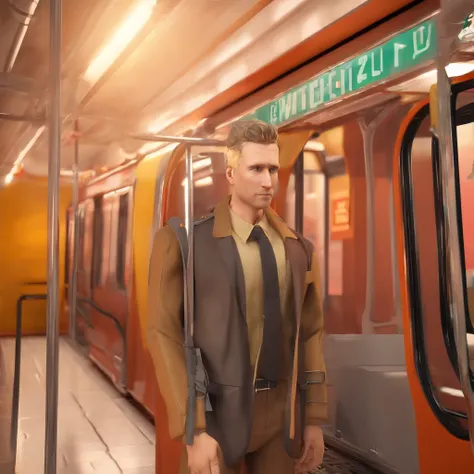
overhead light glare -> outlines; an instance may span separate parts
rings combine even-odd
[[[91,63],[88,68],[84,76],[87,81],[91,83],[97,81],[119,56],[138,33],[144,26],[150,18],[156,4],[156,0],[139,0],[138,4],[135,8],[115,32],[113,36]]]
[[[474,70],[474,63],[461,62],[459,63],[451,63],[449,64],[445,67],[448,77],[456,77],[464,75]]]
[[[195,181],[194,183],[194,187],[203,187],[208,186],[213,184],[213,178],[210,176],[208,176]],[[181,181],[181,185],[187,189],[187,186],[188,178],[184,178],[182,182]]]
[[[195,186],[198,187],[203,187],[208,186],[213,184],[213,178],[209,176],[198,180],[195,182]]]
[[[11,183],[15,174],[20,170],[21,164],[25,157],[45,130],[45,126],[41,126],[35,133],[23,150],[22,149],[17,158],[13,164],[12,168],[8,174],[5,179],[5,184]]]
[[[200,170],[209,166],[213,163],[212,162],[211,158],[207,157],[200,160],[193,162],[193,168],[195,171]]]

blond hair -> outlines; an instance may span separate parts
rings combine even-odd
[[[243,120],[233,123],[227,139],[227,157],[226,155],[227,166],[236,169],[241,153],[243,144],[248,142],[260,144],[278,144],[278,133],[277,129],[274,125],[255,119],[250,120]]]

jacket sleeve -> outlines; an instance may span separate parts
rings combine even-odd
[[[149,272],[147,328],[146,332],[148,349],[152,357],[159,389],[165,402],[168,418],[169,430],[171,438],[180,438],[185,436],[185,424],[187,409],[187,377],[184,348],[184,335],[182,323],[184,301],[183,294],[183,273],[181,252],[177,238],[172,229],[168,227],[164,227],[156,233],[153,244]],[[198,399],[196,409],[196,431],[205,430],[205,406],[203,400]]]
[[[326,370],[323,352],[323,327],[324,323],[321,296],[320,295],[320,280],[319,267],[316,253],[312,253],[312,267],[310,272],[307,272],[307,287],[302,312],[302,324],[304,347],[305,366],[307,386],[306,395],[305,420],[306,425],[320,425],[326,423],[328,418]]]

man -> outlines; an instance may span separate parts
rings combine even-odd
[[[204,393],[198,394],[194,443],[183,450],[181,474],[239,474],[244,459],[248,474],[288,474],[308,472],[321,464],[324,450],[321,426],[327,418],[325,367],[322,352],[323,319],[318,286],[319,270],[311,244],[292,232],[269,206],[278,187],[279,153],[277,129],[261,121],[239,121],[233,125],[229,135],[226,175],[232,189],[231,195],[219,203],[211,216],[196,223],[194,234],[195,289],[194,346],[200,349],[209,382]],[[167,408],[171,438],[183,437],[187,410],[187,377],[183,344],[183,271],[179,244],[174,230],[167,225],[156,234],[150,268],[150,288],[147,339],[154,363],[159,386]]]

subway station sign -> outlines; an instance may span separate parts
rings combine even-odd
[[[256,118],[277,125],[298,119],[317,110],[326,104],[397,74],[407,71],[435,57],[437,48],[437,38],[435,21],[430,19],[409,30],[399,34],[382,44],[313,78],[305,83],[296,87],[244,117],[245,119]]]

